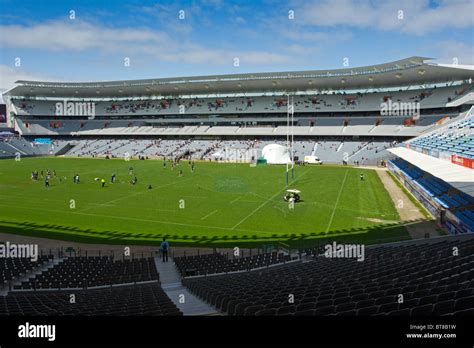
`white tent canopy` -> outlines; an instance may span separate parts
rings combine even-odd
[[[277,144],[269,144],[264,147],[262,151],[262,156],[266,159],[268,164],[284,164],[291,163],[290,156],[288,149],[284,146]]]
[[[451,163],[445,160],[440,159],[409,149],[401,147],[388,149],[388,151],[416,166],[422,170],[444,181],[457,189],[474,197],[474,170]]]

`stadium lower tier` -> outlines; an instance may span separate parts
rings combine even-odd
[[[474,198],[467,194],[456,189],[447,183],[435,177],[404,160],[399,158],[388,161],[388,168],[415,196],[439,221],[443,225],[453,234],[462,233],[472,233],[474,230]]]
[[[92,289],[80,291],[60,291],[11,293],[4,297],[0,297],[0,315],[26,315],[30,316],[45,315],[51,316],[55,315],[110,316],[128,316],[143,315],[147,316],[162,315],[171,316],[183,314],[167,296],[157,282],[152,284],[135,285],[101,289]],[[71,303],[71,294],[75,295],[75,303]]]
[[[309,262],[300,262],[263,270],[217,276],[210,276],[184,280],[183,284],[193,293],[222,312],[232,316],[269,315],[332,315],[343,316],[366,315],[420,316],[429,315],[474,315],[474,237],[465,235],[470,239],[443,238],[419,243],[408,242],[401,244],[382,246],[365,249],[365,258],[363,262],[347,258],[329,258],[321,254],[308,253]],[[453,255],[453,247],[458,247],[459,255]]]
[[[149,258],[118,260],[113,260],[111,257],[105,256],[99,257],[71,257],[63,260],[46,271],[29,279],[14,287],[16,289],[39,289],[80,288],[101,286],[114,284],[131,283],[158,280],[159,276],[154,263],[154,258]]]
[[[393,316],[458,315],[474,315],[474,235],[439,237],[434,239],[402,242],[373,246],[362,249],[363,260],[353,256],[329,257],[324,244],[289,255],[271,253],[259,255],[256,266],[265,266],[260,268],[232,271],[226,274],[209,275],[213,272],[227,271],[229,260],[216,254],[194,256],[185,261],[176,259],[176,270],[182,270],[183,265],[197,265],[204,276],[181,278],[182,285],[217,311],[229,316],[254,315],[296,315],[341,316],[388,315]],[[181,315],[187,311],[171,300],[168,287],[162,288],[158,279],[134,284],[118,284],[114,286],[98,286],[86,289],[12,290],[0,297],[0,316],[17,315],[84,315],[88,316],[119,315]],[[92,269],[103,263],[110,265],[110,260],[102,257],[69,257],[57,277],[81,277],[71,265],[83,264]],[[129,273],[140,275],[149,273],[152,258],[140,258],[127,261]],[[91,272],[86,275],[89,284],[94,284],[93,279],[117,276],[116,268],[104,267],[101,274]],[[241,257],[242,264],[250,261],[249,257]],[[128,281],[122,277],[118,277],[116,283]],[[56,273],[46,269],[41,275]],[[39,271],[32,266],[27,271]],[[289,258],[292,262],[280,263]],[[71,302],[72,293],[76,301]],[[48,255],[48,262],[54,262]]]
[[[0,158],[9,158],[17,156],[35,156],[54,155],[56,152],[54,148],[47,144],[37,144],[33,142],[28,141],[24,138],[12,137],[6,138],[0,138]]]
[[[47,256],[39,256],[37,261],[33,261],[27,258],[0,258],[0,286],[3,285],[19,276],[28,272],[44,264],[47,264],[54,256],[49,255]]]
[[[276,139],[219,140],[203,140],[189,139],[185,140],[163,139],[80,139],[70,138],[58,140],[51,140],[51,144],[40,144],[21,138],[10,138],[0,142],[0,158],[14,157],[18,154],[22,156],[55,155],[64,155],[70,157],[99,157],[122,158],[126,157],[136,158],[140,157],[151,158],[189,158],[193,160],[204,160],[238,162],[248,162],[262,155],[262,150],[266,145],[275,144],[286,145],[286,140]],[[375,165],[381,160],[385,160],[390,154],[385,150],[396,144],[395,138],[377,139],[370,138],[358,140],[340,137],[331,138],[297,138],[294,142],[294,149],[295,157],[302,161],[305,156],[316,156],[325,163],[336,163],[341,164],[345,158],[349,164],[356,163],[370,165]]]
[[[273,252],[246,257],[230,257],[226,254],[217,253],[198,256],[178,257],[174,258],[177,268],[182,277],[223,273],[254,269],[287,262],[293,259],[290,255],[285,255],[281,253]]]

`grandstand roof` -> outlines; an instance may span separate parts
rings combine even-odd
[[[310,90],[328,90],[363,89],[417,85],[436,83],[442,83],[470,79],[474,77],[474,67],[466,66],[450,66],[427,63],[430,58],[416,56],[392,62],[370,66],[339,69],[236,74],[183,77],[97,82],[62,82],[30,81],[20,80],[15,82],[19,85],[4,93],[9,96],[28,97],[87,98],[112,98],[135,97],[158,95],[164,96],[227,93],[290,92]]]
[[[388,149],[388,151],[416,166],[422,170],[446,182],[457,189],[474,197],[474,170],[440,159],[409,149],[402,147]]]

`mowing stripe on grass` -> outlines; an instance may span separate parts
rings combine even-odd
[[[341,194],[343,190],[344,185],[347,177],[348,170],[346,170],[342,184],[337,197],[336,202],[334,206],[333,211],[331,215],[329,223],[326,230],[326,234],[328,232],[333,220]]]

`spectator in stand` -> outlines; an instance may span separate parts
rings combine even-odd
[[[160,249],[162,253],[163,261],[164,262],[168,262],[168,256],[169,244],[166,240],[166,238],[163,238],[163,240],[160,246]]]

